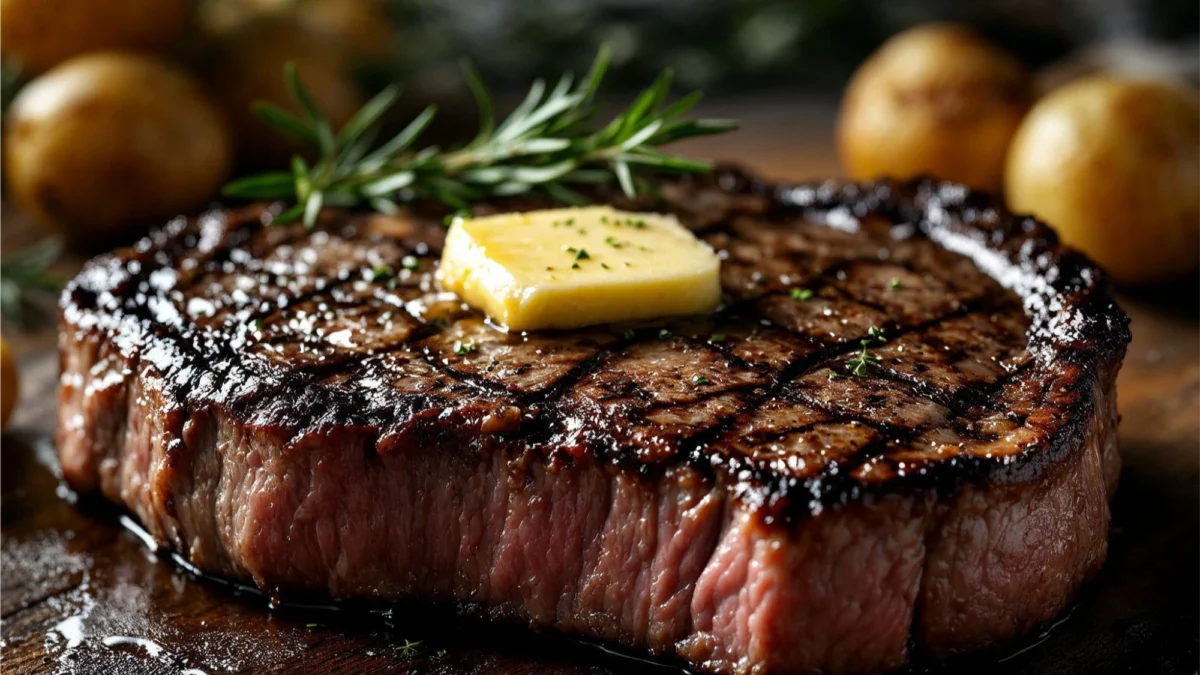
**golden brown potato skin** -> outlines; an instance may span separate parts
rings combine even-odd
[[[39,74],[76,55],[101,50],[163,51],[174,45],[186,23],[190,9],[188,0],[0,0],[0,58],[10,62],[18,62],[24,75]]]
[[[1033,213],[1056,229],[1065,243],[1082,250],[1106,268],[1117,282],[1128,284],[1154,283],[1180,278],[1195,270],[1200,259],[1200,101],[1195,92],[1169,83],[1128,79],[1112,76],[1093,76],[1078,80],[1048,95],[1035,105],[1013,139],[1006,168],[1007,203],[1014,212]]]
[[[76,243],[100,243],[132,232],[141,226],[201,208],[216,195],[229,170],[233,150],[225,122],[197,83],[178,68],[145,56],[104,51],[71,59],[28,84],[15,99],[4,127],[4,167],[11,196],[39,222],[58,228]]]
[[[303,149],[301,144],[276,132],[253,113],[252,107],[255,102],[269,102],[296,113],[300,112],[290,97],[284,81],[283,68],[286,63],[293,63],[312,99],[336,130],[356,112],[364,100],[351,75],[351,64],[330,37],[313,29],[290,13],[257,17],[230,28],[229,32],[214,39],[207,62],[206,78],[230,124],[236,140],[240,161],[247,166],[279,166],[286,163],[290,156]]]
[[[890,39],[856,72],[844,97],[837,127],[838,150],[844,168],[853,179],[868,180],[883,176],[906,178],[927,174],[993,192],[1000,191],[1007,145],[1033,98],[1032,80],[1026,69],[1012,57],[961,26],[938,24],[915,28]]]

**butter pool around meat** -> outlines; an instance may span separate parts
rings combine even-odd
[[[444,287],[510,330],[568,328],[638,319],[710,312],[720,301],[719,258],[671,215],[622,212],[606,206],[546,210],[455,220],[448,233],[437,278]]]

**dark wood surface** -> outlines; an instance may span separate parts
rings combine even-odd
[[[551,674],[679,673],[678,669],[638,661],[577,640],[485,625],[440,609],[398,608],[388,615],[364,609],[272,608],[257,593],[194,577],[169,559],[157,556],[122,522],[121,514],[97,502],[79,502],[59,484],[52,438],[56,365],[53,328],[18,333],[5,325],[5,335],[18,355],[23,397],[3,443],[0,471],[2,538],[0,542],[0,669],[5,673],[369,673],[373,672]],[[1055,625],[1017,642],[946,666],[917,665],[914,672],[1037,673],[1193,673],[1200,653],[1197,600],[1200,595],[1200,339],[1195,281],[1121,298],[1133,321],[1134,338],[1119,380],[1120,438],[1124,469],[1115,502],[1108,563]],[[738,158],[767,175],[796,180],[837,173],[830,145],[831,107],[780,105],[769,101],[736,109],[754,130],[692,147],[700,155]],[[4,253],[39,235],[7,205],[1,215]],[[69,275],[83,259],[68,255],[59,271]]]

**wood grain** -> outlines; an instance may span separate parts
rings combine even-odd
[[[0,625],[3,673],[362,673],[375,672],[549,674],[671,673],[679,670],[620,657],[594,645],[514,627],[497,627],[429,608],[399,608],[390,616],[364,610],[284,607],[274,611],[255,593],[196,578],[166,559],[153,555],[110,507],[95,502],[77,503],[58,483],[52,438],[56,368],[53,329],[19,333],[5,331],[17,354],[23,382],[22,401],[4,443],[0,471]],[[915,672],[1038,673],[1194,672],[1197,661],[1200,530],[1200,331],[1194,283],[1121,298],[1133,321],[1134,338],[1119,380],[1120,442],[1125,466],[1116,500],[1108,564],[1057,625],[1020,642],[949,665],[915,667]],[[752,132],[692,142],[690,151],[701,156],[738,158],[768,176],[796,180],[837,173],[830,146],[832,110],[828,104],[799,106],[766,99],[708,113],[739,113]],[[2,248],[7,252],[38,237],[35,231],[5,204]],[[76,270],[83,258],[73,255],[60,264],[63,275]]]

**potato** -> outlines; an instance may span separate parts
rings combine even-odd
[[[318,107],[336,129],[346,122],[363,103],[363,96],[352,78],[350,65],[341,51],[329,37],[310,28],[294,15],[287,13],[261,16],[238,26],[214,42],[206,77],[230,123],[236,140],[239,159],[245,165],[280,167],[303,146],[289,137],[282,136],[254,115],[252,107],[256,101],[270,102],[294,112],[300,112],[289,96],[283,77],[284,64],[294,62],[302,81]]]
[[[38,221],[60,230],[75,243],[99,243],[133,232],[135,228],[198,209],[215,196],[228,173],[233,152],[225,122],[197,83],[177,68],[145,56],[116,52],[90,54],[72,59],[30,82],[13,101],[4,129],[4,166],[11,196]]]
[[[41,73],[70,58],[84,53],[105,50],[164,51],[174,45],[187,21],[190,8],[189,0],[0,0],[0,58],[10,63],[18,62],[23,73],[29,75]]]
[[[0,430],[7,428],[8,421],[19,397],[19,380],[17,368],[6,342],[0,337]]]
[[[1108,76],[1090,76],[1076,81],[1048,95],[1034,106],[1014,137],[1007,160],[1005,186],[1010,210],[1034,214],[1055,228],[1064,242],[1080,249],[1108,269],[1115,280],[1129,285],[1177,279],[1196,269],[1200,255],[1200,100],[1194,91],[1163,82],[1144,81]]]
[[[837,139],[840,158],[846,172],[855,179],[871,179],[882,176],[905,178],[926,174],[966,184],[974,188],[996,192],[1001,188],[1005,154],[1011,137],[1033,98],[1031,75],[1016,60],[968,30],[955,25],[939,24],[915,28],[890,39],[858,69],[847,90],[838,119]]]

